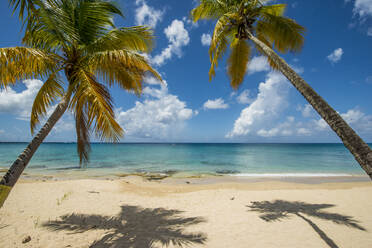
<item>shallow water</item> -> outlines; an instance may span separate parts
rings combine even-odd
[[[326,176],[351,174],[356,175],[363,174],[362,170],[350,153],[342,144],[92,144],[91,159],[84,173],[94,172],[103,174],[145,172],[166,172],[173,171],[196,174],[203,173],[231,174],[248,176],[253,175],[274,175],[278,174],[292,176],[301,175],[305,176],[320,175]],[[53,173],[62,171],[68,173],[79,171],[79,161],[76,151],[76,144],[66,143],[47,143],[41,145],[35,154],[26,171],[30,173]],[[7,168],[25,147],[27,143],[0,143],[0,168]]]

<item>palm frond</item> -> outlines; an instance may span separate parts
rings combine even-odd
[[[133,51],[142,52],[148,53],[152,48],[153,38],[154,38],[152,30],[150,28],[142,26],[133,26],[135,27],[130,27],[116,28],[111,30],[100,38],[96,39],[94,43],[88,45],[86,49],[88,53],[91,52],[99,52],[113,50],[119,50],[124,49]]]
[[[115,27],[112,18],[113,14],[123,15],[119,8],[110,1],[94,0],[96,1],[72,1],[74,5],[76,4],[80,6],[72,6],[74,8],[75,12],[69,14],[70,18],[73,22],[79,37],[79,44],[83,44],[85,45],[90,44],[94,42],[101,36],[107,33],[108,29]]]
[[[215,75],[215,70],[218,66],[218,62],[223,56],[226,51],[228,43],[228,36],[231,31],[227,25],[228,25],[228,19],[224,16],[220,18],[219,18],[215,26],[209,50],[209,54],[211,63],[211,66],[209,72],[209,76],[210,82]]]
[[[34,100],[31,113],[30,125],[31,129],[31,133],[33,134],[37,125],[40,121],[40,117],[44,117],[48,109],[58,98],[63,96],[64,90],[61,84],[63,83],[57,72],[53,72],[43,85],[38,92]]]
[[[134,90],[138,94],[142,91],[142,83],[143,79],[146,74],[151,74],[156,78],[161,81],[161,77],[156,70],[153,69],[148,63],[144,57],[135,52],[128,50],[112,50],[114,51],[99,52],[94,54],[88,58],[87,63],[91,71],[97,74],[99,78],[101,78],[110,86],[116,84],[121,87],[128,90]]]
[[[13,14],[15,13],[18,8],[19,10],[19,16],[20,20],[24,20],[25,16],[26,15],[32,11],[35,10],[34,1],[32,0],[9,0],[9,3],[12,8],[13,6]]]
[[[79,70],[75,77],[79,84],[79,85],[76,89],[75,94],[71,102],[71,108],[74,109],[74,106],[81,106],[86,103],[87,107],[87,126],[93,126],[96,136],[102,140],[116,142],[123,135],[123,131],[117,121],[116,123],[111,96],[106,87],[102,84],[98,83],[92,74],[83,70]]]
[[[88,158],[89,138],[89,129],[92,128],[92,130],[99,139],[110,142],[117,142],[123,135],[123,131],[119,124],[116,121],[111,97],[106,87],[96,81],[93,75],[83,70],[79,70],[74,77],[79,84],[75,89],[75,94],[71,101],[70,108],[76,111],[75,114],[76,126],[78,138],[78,150],[81,163],[86,162]]]
[[[301,50],[304,43],[304,39],[303,34],[305,30],[301,25],[297,24],[294,20],[284,17],[263,13],[263,19],[258,21],[257,27],[260,31],[261,35],[265,36],[267,40],[274,44],[274,48],[283,53],[290,51],[293,52],[297,52]]]
[[[34,34],[30,37],[37,35],[35,34],[39,31],[43,31],[42,35],[43,34],[49,36],[47,40],[52,39],[54,44],[58,44],[57,50],[62,48],[67,49],[67,47],[72,45],[78,43],[79,37],[76,30],[73,20],[70,15],[74,13],[73,8],[69,8],[68,4],[74,1],[49,0],[47,1],[40,1],[39,6],[37,17],[39,17],[35,21],[35,28],[31,29]],[[43,42],[43,40],[39,38],[39,42]],[[38,43],[34,43],[35,46]]]
[[[51,53],[46,53],[45,51],[38,49],[22,47],[13,47],[11,48],[0,48],[0,87],[6,87],[10,84],[14,84],[17,80],[21,80],[31,78],[40,78],[47,77],[51,73],[55,71],[60,61],[60,57],[58,55]]]
[[[272,5],[267,5],[260,7],[260,11],[261,13],[265,13],[270,15],[279,16],[283,16],[284,13],[286,9],[287,4],[276,4]]]
[[[238,89],[239,85],[240,86],[244,79],[245,74],[247,69],[247,65],[250,57],[250,47],[245,40],[237,39],[235,39],[231,45],[231,51],[232,49],[230,56],[228,60],[227,69],[230,80],[231,87],[234,89]]]
[[[81,101],[75,106],[74,112],[75,110],[75,122],[77,138],[77,149],[79,156],[80,161],[80,165],[84,165],[84,167],[86,166],[89,160],[90,144],[90,133],[87,117],[89,111],[88,106],[85,102]]]
[[[226,1],[214,0],[200,0],[200,4],[195,8],[191,11],[191,15],[194,22],[196,22],[201,19],[216,19],[220,18],[223,14],[225,14],[227,10],[227,6],[225,2]]]

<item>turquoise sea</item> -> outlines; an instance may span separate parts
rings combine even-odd
[[[84,172],[90,171],[100,175],[143,172],[158,173],[177,172],[197,174],[203,173],[220,174],[231,174],[245,176],[283,174],[290,176],[302,175],[307,176],[322,175],[326,176],[351,174],[352,175],[363,175],[363,171],[346,148],[341,144],[178,144],[134,144],[92,144],[91,160]],[[80,171],[78,157],[76,151],[76,144],[70,143],[44,143],[38,149],[26,170],[29,173],[52,174],[56,172],[65,172],[72,173]],[[0,143],[0,169],[8,168],[21,151],[26,147],[27,143]]]

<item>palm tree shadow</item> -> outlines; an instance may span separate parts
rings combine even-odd
[[[201,233],[185,233],[184,228],[188,226],[205,222],[204,218],[198,217],[185,218],[180,216],[183,211],[175,210],[169,210],[161,208],[152,209],[148,208],[144,209],[137,206],[122,205],[119,215],[110,217],[109,216],[93,215],[75,214],[60,216],[61,220],[50,221],[43,224],[43,226],[51,230],[56,231],[66,230],[75,233],[81,233],[93,229],[100,229],[108,232],[99,240],[96,240],[90,247],[98,248],[115,247],[149,248],[158,243],[164,246],[172,244],[179,247],[186,245],[199,244],[204,244],[207,239],[205,234]]]
[[[247,205],[251,210],[249,211],[255,211],[261,213],[260,218],[268,222],[275,221],[279,221],[283,219],[289,218],[293,215],[298,216],[310,225],[314,230],[329,247],[334,248],[339,248],[331,238],[312,221],[304,216],[305,215],[331,221],[337,224],[343,225],[363,231],[366,231],[366,229],[357,223],[359,222],[355,220],[351,216],[347,216],[335,213],[324,212],[323,209],[324,209],[336,206],[332,204],[311,204],[303,202],[297,202],[299,201],[292,202],[280,200],[276,200],[272,202],[267,201],[257,202],[252,202],[252,205]]]

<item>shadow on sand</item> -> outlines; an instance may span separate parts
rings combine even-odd
[[[329,247],[334,248],[339,248],[331,238],[312,221],[304,216],[314,217],[322,219],[331,221],[337,224],[343,225],[363,231],[366,231],[366,229],[359,225],[357,221],[350,216],[345,216],[340,214],[324,212],[323,209],[333,207],[336,205],[328,204],[311,204],[303,202],[292,202],[280,200],[277,200],[272,202],[266,201],[258,202],[254,202],[250,205],[246,206],[250,208],[250,211],[255,211],[261,213],[260,218],[268,222],[275,221],[279,221],[283,219],[289,218],[294,215],[302,219],[309,224],[320,237]]]
[[[79,214],[75,214],[60,216],[61,220],[50,221],[43,224],[44,227],[54,231],[66,230],[75,233],[81,233],[89,230],[96,229],[107,230],[107,232],[100,240],[96,240],[90,247],[121,247],[144,248],[149,248],[156,244],[160,244],[166,246],[172,244],[179,247],[196,244],[204,244],[207,239],[205,234],[201,233],[185,233],[183,228],[200,223],[205,222],[204,218],[196,217],[186,218],[179,216],[183,211],[175,210],[169,210],[161,208],[152,209],[148,208],[144,209],[137,206],[122,205],[120,213],[116,216],[87,215]]]

